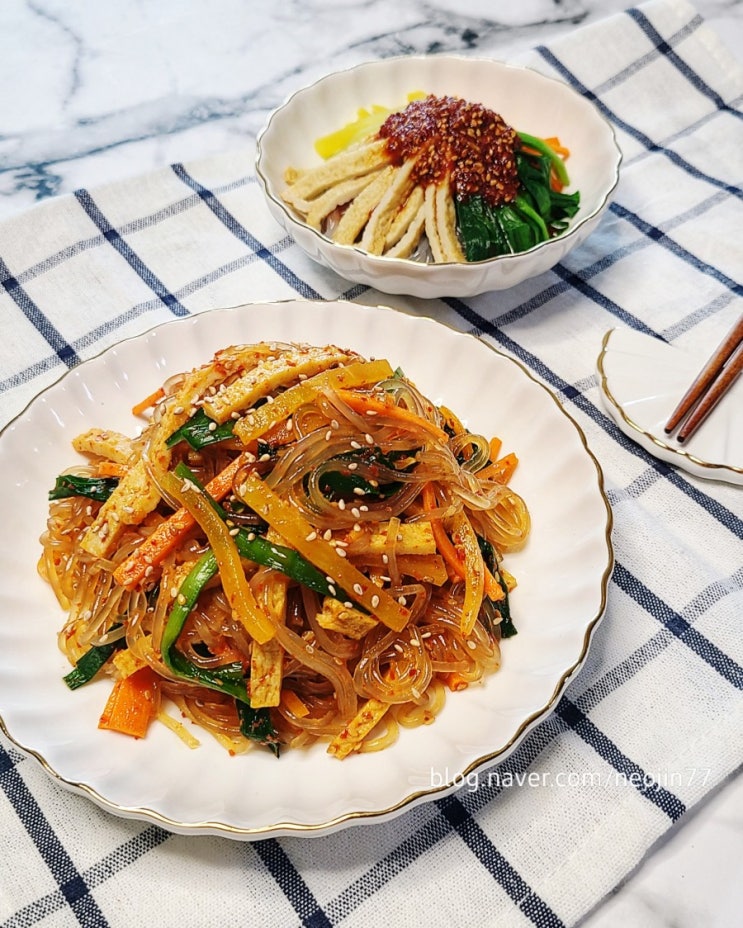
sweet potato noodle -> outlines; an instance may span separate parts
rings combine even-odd
[[[198,742],[183,717],[213,734],[230,752],[242,752],[258,742],[273,750],[323,741],[335,757],[384,748],[397,738],[399,727],[431,723],[444,705],[446,692],[465,688],[500,666],[500,640],[514,633],[508,595],[516,581],[503,567],[503,555],[525,544],[530,526],[527,505],[507,484],[517,462],[514,452],[500,454],[500,440],[468,432],[453,412],[434,404],[385,360],[369,360],[337,346],[262,343],[225,348],[204,366],[172,378],[133,410],[148,422],[136,439],[96,427],[72,439],[73,447],[89,461],[60,475],[52,492],[39,569],[68,615],[58,641],[74,668],[65,679],[71,689],[103,676],[111,680],[99,726],[141,738],[154,718],[163,721],[193,746]]]

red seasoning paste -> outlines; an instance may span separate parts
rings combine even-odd
[[[393,162],[398,165],[411,158],[417,158],[412,179],[424,187],[430,183],[439,184],[450,174],[453,193],[458,200],[465,201],[478,194],[494,207],[515,200],[519,185],[514,153],[520,144],[516,131],[498,114],[480,104],[468,102],[454,97],[429,95],[423,99],[411,102],[404,110],[393,113],[385,120],[379,132],[380,137],[387,139],[387,150]]]

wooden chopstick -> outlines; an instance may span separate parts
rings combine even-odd
[[[713,383],[711,387],[690,414],[677,435],[677,442],[684,443],[695,432],[730,388],[743,369],[743,341],[723,368],[721,373]]]
[[[743,367],[743,353],[740,349],[743,344],[743,316],[741,316],[696,377],[672,413],[664,428],[665,434],[670,434],[688,417],[677,437],[679,443],[688,440],[730,388]]]

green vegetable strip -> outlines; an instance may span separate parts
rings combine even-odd
[[[267,747],[278,757],[280,753],[280,743],[267,708],[255,709],[241,702],[237,702],[238,715],[240,719],[240,731],[243,736]]]
[[[517,634],[517,630],[511,618],[509,594],[508,588],[499,570],[495,555],[495,551],[491,543],[482,536],[478,536],[478,542],[485,565],[497,580],[504,594],[504,598],[496,603],[486,600],[483,604],[488,606],[486,619],[492,622],[489,612],[497,612],[500,617],[500,622],[496,622],[501,638],[508,638]]]
[[[570,182],[568,173],[563,158],[542,139],[526,133],[518,132],[517,134],[524,145],[537,151],[548,158],[555,173],[563,186],[568,186]]]
[[[189,420],[173,433],[169,437],[166,441],[166,446],[170,448],[185,440],[193,449],[198,450],[215,443],[229,439],[233,437],[234,422],[229,420],[221,425],[208,417],[203,409],[199,409]]]
[[[124,646],[125,641],[123,637],[115,641],[102,645],[92,647],[80,657],[75,666],[63,679],[67,686],[72,690],[79,688],[92,680],[112,655]]]
[[[278,737],[266,709],[251,709],[244,668],[241,663],[235,662],[218,669],[208,670],[197,667],[175,648],[175,643],[189,615],[205,586],[218,570],[215,556],[210,550],[202,556],[182,583],[174,606],[168,618],[161,641],[161,652],[164,663],[176,675],[213,690],[227,694],[235,698],[243,736],[269,747],[278,757],[279,749]]]
[[[64,474],[57,477],[54,488],[49,491],[48,497],[50,501],[77,496],[81,496],[101,502],[105,502],[119,483],[118,478],[81,476],[72,474]]]
[[[209,551],[201,556],[183,582],[164,629],[161,644],[162,659],[172,672],[212,689],[227,693],[246,703],[248,698],[244,682],[232,667],[226,674],[224,669],[207,671],[195,666],[176,650],[174,646],[190,613],[207,583],[213,578],[219,569],[213,552]],[[263,566],[276,569],[292,579],[323,595],[343,597],[343,593],[331,587],[325,576],[294,550],[268,542],[265,538],[240,530],[234,540],[241,556]]]
[[[536,210],[533,209],[524,197],[520,195],[516,197],[514,204],[517,210],[533,220],[538,227],[541,233],[541,241],[549,239],[550,235],[546,225],[543,219]]]
[[[263,536],[241,529],[233,537],[241,557],[265,567],[277,570],[301,584],[325,596],[343,597],[343,593],[334,588],[334,593],[324,574],[295,550],[290,548],[267,541]],[[181,462],[174,469],[174,473],[181,478],[190,480],[201,490],[223,520],[228,521],[229,515],[217,501],[211,498],[185,463]]]

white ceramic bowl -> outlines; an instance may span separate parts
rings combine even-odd
[[[420,56],[374,61],[329,75],[290,96],[271,116],[257,140],[256,171],[273,216],[311,257],[347,279],[387,292],[428,298],[466,296],[508,288],[550,269],[587,238],[607,207],[618,182],[621,154],[611,127],[594,105],[567,85],[532,70],[491,60],[448,56]],[[514,129],[543,137],[558,136],[571,153],[567,164],[571,181],[570,191],[580,190],[581,207],[566,233],[525,252],[476,262],[432,264],[370,255],[356,246],[338,245],[303,222],[281,198],[286,167],[306,168],[322,162],[314,148],[315,140],[355,119],[358,108],[378,104],[396,108],[402,106],[411,91],[454,96],[484,105],[501,114]]]

